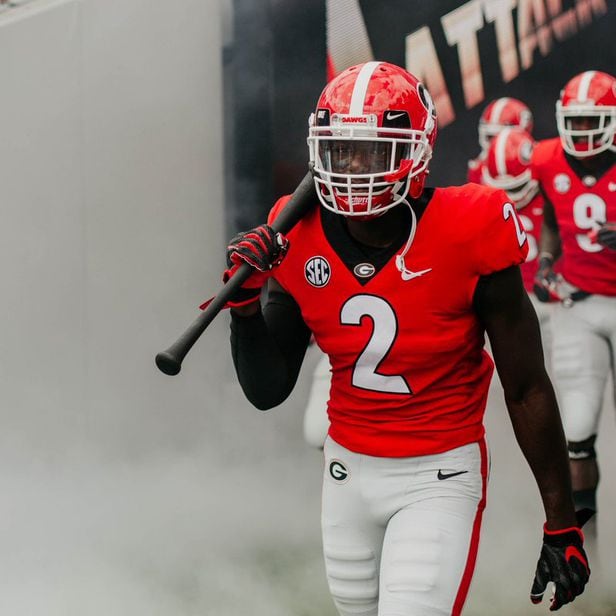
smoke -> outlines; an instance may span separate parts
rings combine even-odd
[[[235,383],[227,387],[217,429],[189,449],[154,449],[133,457],[73,444],[60,453],[3,445],[0,462],[0,489],[3,496],[0,567],[0,613],[30,616],[207,616],[336,616],[327,591],[320,545],[319,516],[322,455],[302,441],[302,415],[312,366],[309,362],[296,392],[284,406],[265,414],[248,407]],[[492,477],[478,563],[465,614],[477,616],[540,614],[547,612],[547,606],[531,607],[528,594],[540,545],[543,516],[535,483],[516,444],[498,387],[493,389],[487,419],[492,456]],[[605,478],[601,487],[600,558],[593,562],[596,575],[586,593],[565,613],[595,616],[615,614],[616,594],[609,586],[616,573],[610,547],[616,544],[609,513],[616,501],[610,471],[615,468],[613,412],[607,407],[598,446]]]
[[[474,616],[506,615],[511,616],[535,615],[547,612],[550,592],[546,592],[541,607],[533,606],[528,598],[541,545],[542,526],[545,519],[538,490],[533,477],[515,440],[498,382],[495,378],[491,391],[486,417],[486,426],[491,454],[491,475],[477,567],[465,613]],[[565,613],[588,616],[613,616],[616,612],[616,588],[612,585],[616,575],[616,560],[613,556],[613,550],[616,545],[616,526],[611,521],[611,512],[616,504],[616,485],[612,479],[616,469],[616,453],[613,446],[616,436],[613,406],[611,402],[611,385],[608,385],[597,444],[599,460],[604,478],[600,486],[598,524],[599,532],[598,553],[587,547],[592,571],[591,580],[583,595],[567,608]]]

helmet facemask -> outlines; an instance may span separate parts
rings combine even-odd
[[[615,152],[614,137],[616,130],[616,106],[612,106],[581,104],[564,105],[558,100],[556,107],[557,126],[563,149],[572,156],[579,158],[591,157],[610,149]],[[575,126],[575,122],[586,119],[589,127],[581,128]]]
[[[412,180],[425,173],[433,152],[425,131],[406,128],[378,127],[376,115],[348,116],[340,114],[332,114],[330,124],[321,126],[315,124],[313,115],[309,131],[308,144],[320,201],[325,208],[337,213],[352,217],[363,217],[380,214],[399,204],[407,197]]]
[[[505,127],[501,124],[495,124],[485,123],[480,121],[478,128],[478,140],[482,152],[487,152],[493,138],[499,134]]]

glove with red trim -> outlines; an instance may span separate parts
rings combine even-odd
[[[604,246],[613,250],[616,250],[616,222],[608,222],[603,223],[596,233],[596,242]]]
[[[544,256],[540,255],[537,272],[534,280],[533,291],[538,300],[545,303],[553,301],[560,301],[557,291],[558,281],[558,276],[553,269],[553,258],[549,256]]]
[[[583,547],[584,537],[580,527],[595,513],[591,510],[583,509],[575,513],[579,526],[553,531],[547,530],[544,525],[543,544],[531,590],[530,597],[532,603],[537,604],[541,602],[546,589],[551,581],[554,585],[554,593],[551,599],[550,611],[556,611],[582,593],[590,575],[590,571],[586,554]]]
[[[281,233],[277,233],[271,226],[264,224],[246,232],[241,232],[231,239],[227,247],[227,268],[223,274],[223,282],[227,282],[244,261],[256,269],[237,291],[232,299],[228,301],[227,306],[232,307],[244,306],[259,300],[262,288],[272,274],[272,270],[281,263],[288,249],[289,242]]]

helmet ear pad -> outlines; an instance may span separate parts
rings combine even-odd
[[[423,191],[426,177],[427,173],[413,177],[411,180],[408,194],[411,199],[418,199],[421,195]]]

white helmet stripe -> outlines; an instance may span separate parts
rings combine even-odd
[[[372,75],[381,62],[372,61],[365,64],[360,70],[355,83],[350,104],[349,114],[357,116],[363,114],[363,109],[369,83]]]
[[[511,128],[505,128],[497,135],[496,140],[497,140],[496,147],[496,163],[499,176],[500,175],[507,175],[506,156],[506,146],[508,137],[511,132]]]
[[[504,97],[497,100],[494,105],[491,111],[490,117],[488,119],[489,123],[499,123],[501,114],[504,108],[509,102],[511,99],[507,97]]]
[[[586,71],[581,78],[580,83],[578,90],[577,97],[577,101],[582,102],[588,102],[588,94],[591,82],[597,71]]]

